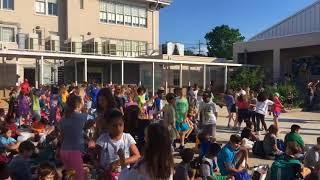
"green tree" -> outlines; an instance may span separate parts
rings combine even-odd
[[[247,87],[254,88],[258,87],[258,86],[263,84],[265,77],[265,75],[262,69],[260,68],[255,67],[253,68],[245,67],[241,67],[231,74],[229,81],[229,87],[235,89],[243,87]]]
[[[205,35],[206,43],[207,41],[208,56],[217,57],[221,58],[232,59],[233,55],[233,44],[237,42],[242,42],[245,38],[245,37],[241,35],[239,29],[230,28],[228,25],[220,25],[222,26],[217,26]]]

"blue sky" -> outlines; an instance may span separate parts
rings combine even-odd
[[[235,28],[239,28],[241,32],[247,39],[264,30],[316,1],[317,0],[173,0],[172,5],[161,10],[160,15],[160,42],[173,41],[181,42],[186,44],[186,46],[192,46],[190,45],[196,43],[200,40],[205,43],[204,35],[216,26],[226,24]]]

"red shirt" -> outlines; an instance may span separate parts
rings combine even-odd
[[[243,102],[238,101],[237,100],[236,105],[238,108],[239,109],[248,109],[249,107],[249,103],[246,101],[241,101]]]
[[[29,83],[26,81],[24,81],[20,86],[21,89],[26,95],[29,91]]]
[[[273,112],[281,112],[282,108],[284,107],[281,102],[279,98],[275,96],[273,99],[274,104],[273,105]]]
[[[6,126],[12,131],[12,137],[14,137],[18,134],[16,134],[17,129],[17,125],[15,123],[11,123]]]

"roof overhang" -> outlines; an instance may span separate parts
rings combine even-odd
[[[97,60],[102,61],[109,61],[118,62],[125,61],[123,62],[153,63],[172,64],[195,65],[220,66],[223,67],[243,67],[241,66],[250,67],[256,67],[256,65],[241,64],[231,63],[225,63],[203,62],[198,62],[179,60],[169,60],[159,59],[143,58],[123,57],[99,55],[92,55],[76,54],[66,53],[56,52],[58,53],[52,52],[44,52],[20,50],[14,50],[6,49],[4,50],[0,50],[0,57],[6,57],[13,58],[11,57],[24,58],[32,58],[39,59],[42,57],[46,59],[70,60],[80,60],[87,59],[88,61],[92,60],[97,61]]]

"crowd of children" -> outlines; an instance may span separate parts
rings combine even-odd
[[[173,92],[166,93],[164,88],[160,88],[155,96],[151,96],[144,87],[131,85],[127,86],[108,85],[102,86],[96,83],[84,83],[80,85],[42,86],[37,89],[29,85],[27,79],[19,87],[13,88],[8,99],[9,107],[7,111],[0,109],[0,170],[1,178],[24,179],[106,179],[111,180],[148,179],[175,179],[179,180],[198,179],[250,179],[248,160],[250,151],[261,157],[276,159],[269,171],[271,179],[279,179],[274,177],[276,173],[282,171],[284,164],[294,167],[292,173],[286,177],[295,177],[317,176],[318,165],[320,140],[314,148],[304,152],[305,146],[303,140],[299,134],[300,126],[293,125],[283,141],[277,139],[279,128],[279,117],[284,108],[280,100],[280,95],[276,92],[270,99],[263,89],[253,91],[249,89],[229,90],[225,93],[219,94],[215,92],[213,87],[207,90],[201,90],[195,85],[187,89],[177,88]],[[227,128],[232,128],[238,133],[231,135],[229,141],[223,146],[217,143],[217,126],[219,106],[227,108],[228,114]],[[273,123],[268,129],[265,118],[269,111],[274,116]],[[174,152],[179,152],[183,162],[175,166],[173,159]],[[185,148],[185,144],[192,141],[197,145],[192,149]],[[258,139],[262,130],[267,131],[263,140]],[[214,96],[221,96],[220,101]],[[302,166],[303,162],[309,169]],[[244,121],[245,127],[241,128]]]

